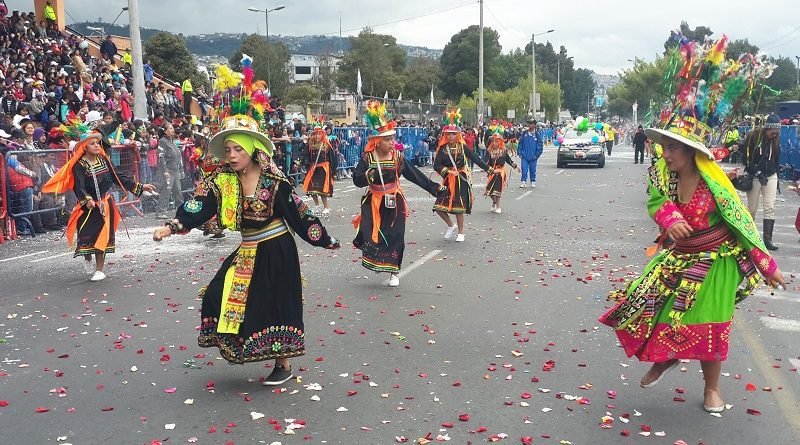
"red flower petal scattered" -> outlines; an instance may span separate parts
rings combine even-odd
[[[41,407],[37,407],[35,410],[36,413],[45,413],[50,411],[50,409],[49,408]]]
[[[9,402],[5,400],[0,400],[0,407],[5,407],[9,405]]]
[[[464,422],[469,421],[470,417],[468,413],[461,413],[458,418],[459,420]]]
[[[748,414],[756,416],[760,416],[762,414],[759,410],[751,409],[748,408],[746,411],[747,413]]]
[[[756,385],[755,385],[752,383],[748,383],[745,385],[745,389],[748,391],[756,391],[757,389]]]

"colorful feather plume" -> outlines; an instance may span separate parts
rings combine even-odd
[[[385,104],[375,100],[370,100],[367,104],[364,118],[371,129],[376,130],[386,125],[388,116],[387,110]]]
[[[443,118],[443,122],[447,125],[453,125],[459,127],[461,126],[461,120],[462,116],[459,107],[459,109],[451,109],[446,111]]]
[[[668,56],[664,89],[671,97],[671,102],[663,108],[660,116],[662,125],[667,128],[677,116],[690,117],[711,128],[720,127],[734,113],[743,98],[752,93],[754,87],[770,75],[774,67],[765,57],[746,54],[735,60],[726,59],[726,52],[728,45],[728,37],[724,35],[716,41],[708,40],[704,42],[691,41],[676,31],[672,37],[677,44]]]
[[[217,112],[215,118],[220,122],[226,117],[234,115],[248,115],[257,121],[263,126],[268,113],[272,111],[266,82],[262,80],[255,80],[255,74],[253,68],[253,57],[243,53],[241,61],[242,73],[238,73],[224,65],[218,65],[215,69],[216,79],[213,87],[219,96]]]
[[[78,119],[73,119],[67,123],[67,125],[62,124],[59,128],[62,134],[67,138],[75,140],[80,140],[84,138],[90,131],[90,127]]]

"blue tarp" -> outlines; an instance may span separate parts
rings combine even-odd
[[[780,156],[780,165],[790,165],[795,171],[800,171],[800,126],[782,126],[780,134],[781,155]],[[743,138],[752,128],[748,126],[739,126],[740,137]]]

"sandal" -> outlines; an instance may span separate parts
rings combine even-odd
[[[668,366],[660,373],[656,379],[649,383],[645,384],[640,382],[640,388],[650,388],[658,384],[667,373],[672,370],[678,365],[680,361],[676,359],[674,359],[673,363]]]

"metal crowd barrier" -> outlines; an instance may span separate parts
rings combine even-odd
[[[8,208],[7,206],[8,202],[6,186],[6,173],[5,158],[1,152],[0,155],[0,223],[3,226],[0,229],[4,233],[0,233],[0,245],[7,239],[12,239],[12,221],[8,215]]]
[[[72,208],[77,201],[73,191],[66,191],[62,194],[41,193],[41,188],[46,180],[66,163],[69,155],[67,151],[62,149],[53,150],[13,150],[7,152],[0,169],[0,178],[2,202],[0,209],[0,219],[5,220],[6,234],[10,239],[18,238],[18,226],[24,228],[32,237],[36,236],[35,227],[55,227],[64,225]],[[117,172],[138,181],[139,177],[138,167],[140,160],[137,145],[116,145],[110,148],[107,154]],[[6,160],[12,158],[24,168],[19,170],[33,172],[32,185],[14,190],[9,179],[9,169],[12,168]],[[138,215],[143,216],[140,206],[140,199],[134,199],[132,195],[126,195],[116,186],[111,192],[121,212],[128,207]]]

